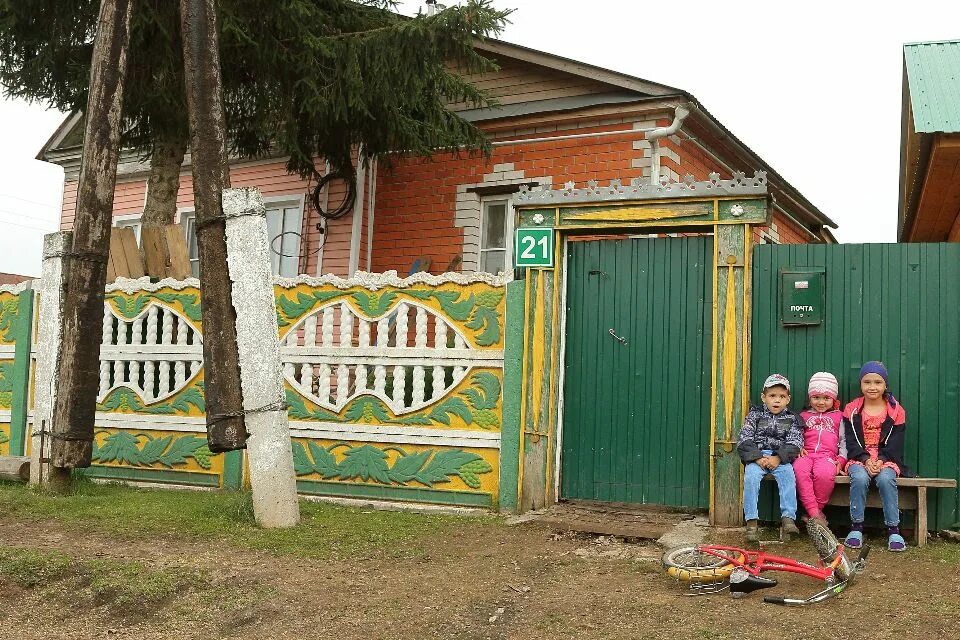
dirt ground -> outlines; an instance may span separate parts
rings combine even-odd
[[[61,553],[80,560],[141,561],[144,567],[204,576],[201,586],[187,583],[174,594],[148,606],[128,603],[119,609],[57,584],[26,587],[0,577],[0,639],[102,638],[334,638],[341,640],[452,638],[463,639],[643,638],[721,639],[730,638],[881,639],[960,638],[960,596],[957,589],[960,557],[957,546],[942,542],[897,555],[876,549],[861,580],[841,597],[809,609],[790,609],[762,604],[759,594],[737,601],[724,594],[707,597],[686,597],[660,569],[657,545],[629,544],[612,539],[559,534],[536,522],[507,527],[499,518],[460,519],[456,526],[422,536],[397,548],[380,548],[350,557],[315,559],[257,551],[174,535],[145,539],[78,528],[52,519],[38,520],[0,511],[0,546]],[[814,582],[788,577],[772,593],[795,596],[813,593]],[[813,560],[810,544],[771,545],[770,550]]]

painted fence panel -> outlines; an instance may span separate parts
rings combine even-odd
[[[26,432],[28,405],[30,390],[31,339],[34,329],[33,321],[34,293],[27,283],[13,286],[0,286],[0,455],[23,456],[26,451]]]
[[[275,287],[279,336],[298,485],[301,493],[489,507],[498,505],[503,388],[505,281],[482,274],[419,275],[401,280],[394,274],[360,274],[350,281],[333,277],[280,280]],[[195,280],[150,282],[124,279],[107,287],[101,343],[101,362],[93,464],[87,473],[94,477],[214,487],[241,487],[244,467],[242,451],[213,456],[206,446],[204,380],[199,282]]]
[[[370,274],[353,280],[303,279],[277,285],[277,313],[298,484],[300,492],[489,507],[497,505],[502,404],[505,291],[502,281],[482,275],[416,276],[406,280]]]
[[[199,288],[196,281],[150,283],[143,280],[123,280],[118,284],[109,285],[105,298],[103,330],[101,336],[101,359],[93,464],[87,474],[94,477],[213,487],[239,487],[241,480],[241,453],[212,455],[206,445],[203,384],[202,329]]]
[[[863,361],[881,359],[888,366],[891,390],[907,411],[906,462],[920,476],[960,479],[960,316],[956,313],[960,300],[960,244],[869,244],[865,245],[761,245],[754,249],[752,355],[750,398],[758,404],[763,378],[774,371],[787,375],[795,386],[791,406],[797,410],[805,403],[807,382],[814,371],[831,371],[838,377],[843,402],[859,395],[858,373]],[[780,320],[779,272],[786,268],[824,268],[825,300],[823,324],[805,327],[785,327]],[[930,528],[948,528],[960,519],[960,492],[954,489],[938,489],[929,491]]]

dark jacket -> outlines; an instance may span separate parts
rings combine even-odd
[[[881,461],[896,463],[902,477],[914,477],[915,475],[904,462],[904,447],[906,427],[906,416],[903,408],[892,395],[888,395],[888,405],[887,416],[882,424],[878,449],[878,457]],[[865,462],[871,457],[865,447],[862,418],[863,397],[846,404],[844,411],[844,425],[849,461]]]
[[[747,464],[761,458],[763,450],[771,450],[780,458],[782,463],[790,463],[798,456],[803,445],[803,423],[799,416],[787,408],[775,415],[770,412],[764,404],[750,408],[740,432],[737,449],[743,463]]]

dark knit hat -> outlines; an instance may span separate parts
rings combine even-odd
[[[881,376],[885,383],[889,384],[888,373],[884,364],[879,361],[869,361],[863,365],[860,371],[859,378],[861,381],[865,375],[872,374],[876,374]]]

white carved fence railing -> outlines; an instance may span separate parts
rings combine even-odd
[[[401,279],[394,272],[343,279],[331,276],[277,281],[275,288],[281,357],[281,375],[286,385],[297,477],[302,491],[315,494],[409,500],[478,506],[495,506],[498,492],[500,435],[502,419],[505,280],[484,274],[417,275]],[[97,477],[204,486],[242,486],[241,453],[213,457],[204,445],[205,417],[202,323],[198,280],[150,282],[145,279],[121,279],[107,286],[101,333],[93,338],[101,341],[93,476]]]
[[[338,413],[358,396],[369,395],[380,398],[395,415],[403,415],[419,410],[442,398],[462,382],[472,368],[479,366],[502,366],[502,352],[468,347],[466,338],[449,320],[435,310],[413,302],[402,302],[381,316],[369,318],[357,313],[347,302],[337,301],[320,307],[301,319],[290,330],[281,346],[284,378],[295,388],[319,406]]]
[[[134,391],[146,405],[171,397],[187,386],[190,380],[198,375],[203,365],[201,334],[181,312],[152,299],[134,318],[128,318],[119,313],[111,303],[105,303],[101,343],[98,402],[102,402],[115,388],[126,387]]]

